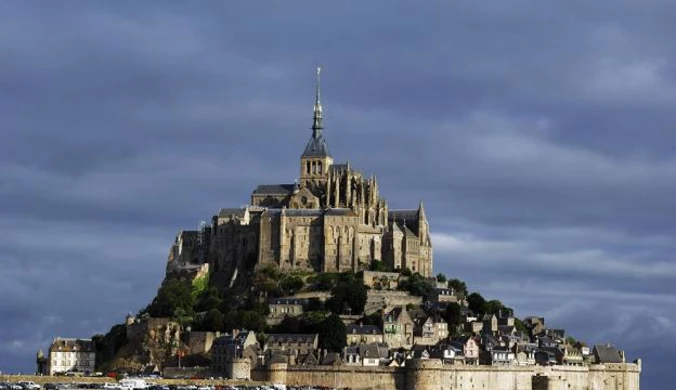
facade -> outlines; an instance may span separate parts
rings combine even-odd
[[[383,343],[383,333],[377,326],[373,325],[351,324],[346,326],[346,331],[347,345],[351,346],[360,344]]]
[[[429,226],[422,202],[414,209],[390,210],[385,198],[381,197],[375,176],[368,177],[347,163],[336,164],[329,151],[324,133],[323,116],[318,79],[311,136],[300,157],[299,177],[294,184],[266,184],[257,186],[251,195],[250,205],[242,208],[222,209],[212,219],[211,224],[202,224],[199,231],[182,231],[176,239],[171,249],[168,269],[175,269],[176,264],[188,268],[207,262],[211,271],[227,282],[233,280],[239,272],[251,265],[258,267],[273,264],[284,270],[298,270],[314,272],[334,272],[367,270],[373,260],[385,261],[391,269],[408,269],[427,277],[432,275],[432,249]]]
[[[314,352],[318,346],[318,334],[269,334],[264,345],[265,352],[269,354],[280,353],[284,354],[303,355]]]
[[[404,305],[393,309],[383,315],[383,324],[384,342],[389,345],[390,348],[410,347],[413,343],[415,324]]]
[[[42,374],[52,375],[69,372],[92,373],[95,369],[95,350],[94,345],[91,339],[57,338],[53,340],[48,352],[47,363],[43,368],[47,371]]]
[[[212,369],[216,372],[229,372],[232,364],[235,360],[248,358],[250,361],[250,366],[255,366],[257,359],[255,351],[258,345],[254,331],[239,331],[235,330],[230,334],[226,334],[215,339],[212,344]]]
[[[269,300],[268,304],[270,312],[269,317],[275,317],[298,316],[303,313],[303,308],[307,303],[307,299],[291,298],[276,298]]]
[[[415,344],[426,345],[434,345],[448,337],[448,324],[440,317],[435,319],[431,315],[423,320],[421,320],[419,325],[416,327],[414,340]]]

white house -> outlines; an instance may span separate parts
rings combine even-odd
[[[83,339],[55,338],[49,349],[48,360],[45,374],[50,375],[54,375],[58,373],[72,372],[91,373],[95,371],[95,351],[94,344],[91,339]]]

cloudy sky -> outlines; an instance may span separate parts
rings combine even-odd
[[[652,389],[668,389],[669,362],[676,352],[676,273],[673,211],[676,207],[676,157],[675,2],[655,0],[452,2],[340,1],[202,2],[36,2],[16,0],[0,3],[0,371],[33,371],[35,352],[56,336],[87,337],[106,330],[149,302],[161,281],[170,244],[178,230],[196,228],[200,220],[208,220],[218,208],[244,205],[256,183],[292,182],[298,174],[299,157],[310,133],[315,65],[322,65],[326,134],[333,156],[378,176],[381,191],[393,208],[414,207],[423,199],[434,235],[435,270],[467,281],[471,289],[514,307],[518,316],[541,314],[549,325],[591,343],[612,342],[644,362],[643,386]]]

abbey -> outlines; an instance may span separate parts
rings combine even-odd
[[[314,272],[330,272],[357,271],[368,268],[373,260],[383,261],[392,269],[409,269],[424,276],[431,276],[433,259],[429,227],[422,202],[415,209],[391,210],[384,198],[380,196],[375,176],[367,177],[348,163],[336,164],[329,150],[324,132],[318,68],[312,133],[300,157],[299,179],[293,184],[261,184],[252,192],[250,206],[232,209],[221,209],[209,225],[205,225],[200,231],[183,231],[177,237],[170,254],[170,265],[181,266],[208,263],[211,271],[231,278],[244,267],[254,265],[258,267],[273,263],[283,270],[298,270]]]

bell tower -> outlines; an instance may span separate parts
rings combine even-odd
[[[320,98],[320,80],[321,68],[318,66],[316,74],[316,97],[314,107],[312,131],[312,135],[305,148],[301,157],[300,182],[301,186],[305,186],[310,182],[325,182],[328,176],[329,166],[333,164],[333,159],[330,154],[323,133],[323,110]]]

